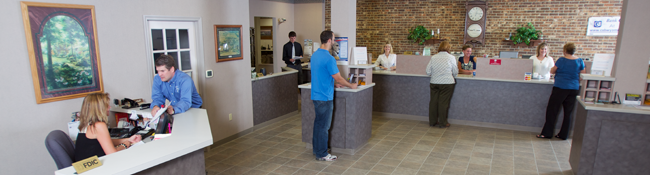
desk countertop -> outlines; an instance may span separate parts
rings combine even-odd
[[[288,71],[278,72],[280,73],[274,73],[270,75],[259,77],[258,77],[251,79],[252,82],[255,81],[270,78],[276,77],[280,76],[285,75],[296,73],[298,73],[298,71],[297,70],[286,67],[281,68]]]
[[[358,92],[374,86],[375,86],[375,83],[371,83],[373,84],[358,86],[358,88],[356,89],[351,89],[347,87],[339,88],[335,88],[335,91],[344,92]],[[311,89],[311,83],[308,83],[304,84],[297,86],[302,89]]]
[[[477,78],[470,75],[463,75],[459,74],[455,79],[472,80],[493,81],[509,82],[520,83],[526,83],[547,84],[554,84],[554,80],[540,79],[535,79],[527,81],[522,79],[522,80],[499,79],[485,78]],[[396,71],[380,70],[377,70],[373,71],[374,76],[375,75],[390,75],[403,76],[424,77],[429,77],[428,75],[420,74],[411,74],[397,73]]]
[[[618,104],[588,104],[583,101],[579,95],[576,100],[580,103],[581,107],[582,106],[587,110],[594,111],[615,112],[622,113],[639,114],[646,115],[650,115],[650,107],[644,106],[642,106],[636,107],[632,105]]]
[[[99,167],[83,173],[84,175],[105,174],[133,174],[168,161],[182,156],[213,144],[212,136],[206,109],[192,108],[184,113],[174,115],[174,129],[172,135],[163,139],[153,141],[139,146],[135,146],[126,150],[117,152],[109,155],[103,156],[98,159],[104,164]],[[61,170],[55,171],[55,175],[73,175],[77,171],[71,166]],[[117,109],[113,112],[127,112]],[[143,110],[142,113],[148,110]]]

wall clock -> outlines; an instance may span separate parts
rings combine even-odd
[[[484,1],[476,0],[474,1],[466,1],[465,6],[466,4],[466,9],[465,30],[464,35],[463,44],[485,44],[485,36],[487,16],[487,9],[488,5],[486,0]]]

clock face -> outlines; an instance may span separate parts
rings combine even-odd
[[[473,7],[469,12],[468,14],[469,18],[473,21],[477,21],[481,19],[482,19],[482,18],[484,14],[483,15],[483,10],[479,7]]]
[[[478,24],[474,24],[470,25],[467,29],[467,32],[468,36],[473,37],[471,38],[475,38],[481,35],[482,31],[482,27]]]

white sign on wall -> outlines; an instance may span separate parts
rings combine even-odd
[[[613,16],[609,17],[590,17],[588,21],[588,25],[587,29],[586,36],[616,36],[618,33],[620,21],[620,16]]]

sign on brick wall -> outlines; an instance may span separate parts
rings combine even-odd
[[[616,36],[618,33],[619,26],[620,20],[620,16],[613,16],[611,17],[590,17],[588,21],[587,33],[585,34],[588,36]]]

